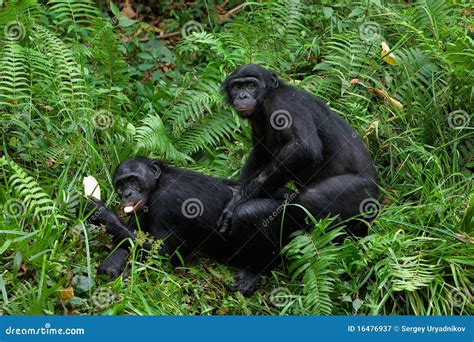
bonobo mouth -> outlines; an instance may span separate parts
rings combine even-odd
[[[249,106],[236,106],[235,108],[239,115],[244,118],[250,116],[250,115],[255,107],[255,105],[251,105]]]
[[[121,207],[122,211],[126,214],[130,214],[133,212],[137,212],[143,208],[143,200],[139,200],[138,202],[130,202],[122,204]]]

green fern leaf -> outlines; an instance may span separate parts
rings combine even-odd
[[[332,241],[337,237],[342,234],[342,228],[337,228],[326,232],[333,220],[328,218],[317,222],[313,219],[315,226],[311,233],[302,232],[298,232],[290,243],[284,247],[283,252],[288,258],[290,262],[289,270],[292,274],[292,282],[300,278],[304,285],[303,294],[304,292],[303,300],[304,308],[308,314],[319,315],[329,315],[332,313],[333,301],[331,297],[334,290],[338,275],[343,272],[339,265],[340,253],[340,246],[336,246]]]

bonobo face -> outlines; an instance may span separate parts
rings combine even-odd
[[[240,116],[246,118],[251,115],[257,104],[258,94],[259,94],[258,87],[259,82],[257,78],[253,77],[243,77],[229,81],[229,90],[230,96],[232,100],[232,104]]]
[[[238,69],[229,76],[227,77],[222,86],[222,91],[226,94],[227,102],[233,106],[241,117],[252,120],[259,107],[271,89],[277,88],[279,86],[279,82],[275,74],[255,64],[248,64]]]
[[[117,192],[121,197],[122,201],[120,208],[126,213],[138,212],[147,204],[149,196],[152,190],[156,188],[158,179],[161,173],[159,165],[156,161],[138,158],[132,159],[128,159],[122,162],[117,169],[114,176],[114,185]]]

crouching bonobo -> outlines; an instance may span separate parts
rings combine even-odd
[[[162,241],[159,254],[169,256],[172,264],[176,265],[180,262],[177,253],[184,259],[198,252],[202,252],[215,259],[238,266],[242,269],[235,275],[235,287],[245,296],[252,295],[262,273],[271,269],[279,260],[280,220],[262,223],[267,218],[272,216],[284,202],[285,194],[278,194],[273,198],[255,201],[248,201],[235,209],[231,224],[239,233],[226,240],[218,231],[217,222],[223,210],[239,186],[231,181],[215,178],[184,169],[169,166],[162,161],[142,157],[138,157],[121,162],[114,175],[114,186],[122,201],[119,209],[125,213],[133,213],[138,219],[131,217],[127,225],[117,215],[102,202],[92,197],[87,200],[86,209],[92,224],[103,224],[114,239],[115,251],[99,265],[98,273],[107,275],[113,278],[118,276],[123,272],[128,258],[130,244],[123,241],[125,239],[135,239],[135,233],[139,226],[141,230]],[[145,244],[144,248],[150,247]],[[257,218],[255,212],[259,213]]]

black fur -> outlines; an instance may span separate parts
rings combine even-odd
[[[239,208],[232,224],[236,227],[241,227],[238,234],[226,240],[217,231],[217,221],[227,202],[231,200],[236,187],[234,182],[207,176],[184,169],[172,167],[159,160],[139,157],[125,160],[117,169],[114,176],[116,190],[122,195],[121,211],[125,206],[142,203],[134,208],[139,221],[140,229],[163,241],[159,253],[170,257],[172,264],[177,265],[180,261],[178,254],[185,259],[197,253],[202,252],[216,259],[243,268],[235,277],[235,287],[246,296],[250,296],[255,290],[260,275],[278,262],[279,240],[279,226],[277,222],[272,222],[256,231],[255,226],[260,219],[253,216],[246,206]],[[90,221],[95,224],[104,224],[107,232],[113,235],[116,249],[98,268],[98,273],[116,277],[122,273],[128,257],[129,244],[123,242],[124,238],[135,239],[136,221],[132,216],[128,225],[122,222],[115,213],[108,208],[101,201],[91,198],[86,210],[90,215]],[[283,197],[270,199],[255,204],[259,211],[269,216],[279,208],[283,201]]]
[[[250,64],[239,68],[224,81],[222,88],[228,103],[234,106],[239,114],[250,122],[253,135],[253,148],[242,170],[239,181],[241,189],[228,204],[219,221],[220,231],[224,234],[238,233],[240,227],[232,227],[231,218],[238,207],[250,200],[268,198],[291,181],[299,188],[292,202],[306,208],[317,218],[337,216],[337,221],[345,220],[361,214],[360,209],[361,203],[366,199],[376,199],[379,193],[376,183],[376,173],[368,151],[359,137],[348,123],[331,110],[320,100],[309,93],[286,84],[273,73],[257,65]],[[288,207],[292,226],[299,228],[304,227],[305,215],[298,207]],[[348,223],[348,228],[354,235],[362,235],[366,233],[365,225],[360,225],[353,220]],[[288,119],[289,125],[278,125],[277,118]],[[255,217],[266,217],[255,208],[252,213]]]

